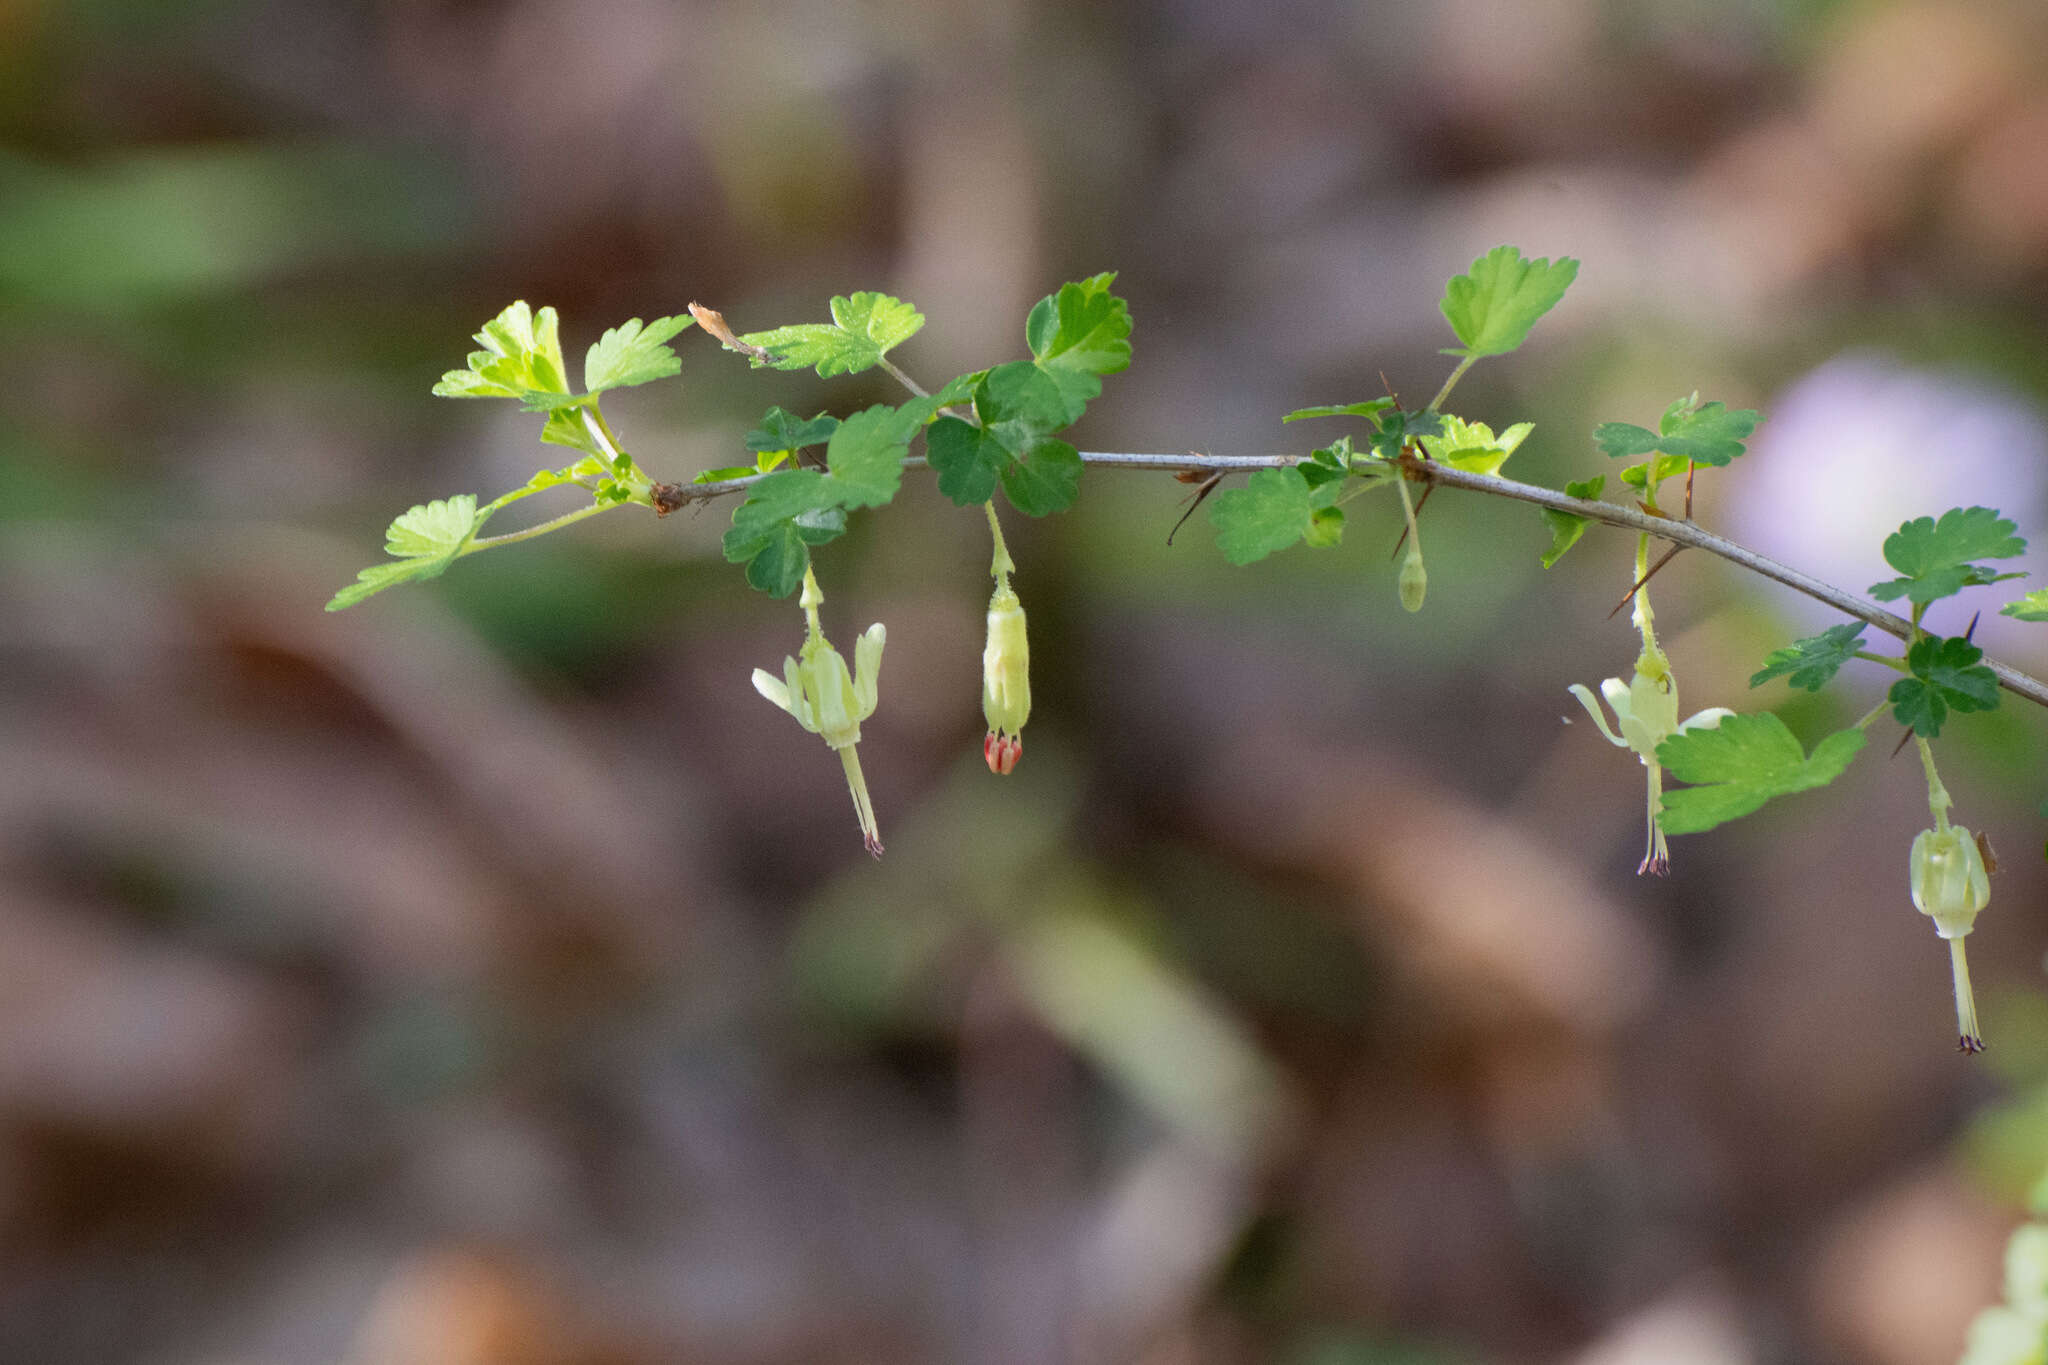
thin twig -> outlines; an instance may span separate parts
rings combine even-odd
[[[1625,505],[1572,497],[1556,490],[1453,468],[1438,462],[1407,458],[1400,463],[1409,479],[1520,501],[1623,529],[1646,532],[1673,544],[1703,550],[1758,575],[1797,591],[1910,644],[1915,632],[1910,622],[1847,592],[1699,527],[1696,523],[1653,515]],[[1088,465],[1167,472],[1197,471],[1230,472],[1289,467],[1300,462],[1300,454],[1241,456],[1083,451],[1079,458]],[[656,499],[676,506],[741,492],[765,476],[750,475],[706,484],[657,484]],[[2006,690],[2048,708],[2048,683],[1988,657],[1982,660]],[[924,467],[923,457],[908,457],[905,467]]]

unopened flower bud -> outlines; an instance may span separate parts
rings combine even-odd
[[[1427,574],[1419,548],[1411,546],[1404,559],[1398,578],[1398,590],[1401,604],[1406,611],[1414,614],[1423,608],[1427,585]]]

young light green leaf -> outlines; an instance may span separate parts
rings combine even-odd
[[[1544,507],[1541,514],[1552,533],[1552,544],[1540,559],[1544,568],[1552,567],[1581,538],[1588,522],[1588,518]],[[1597,499],[1604,487],[1605,475],[1600,475],[1589,480],[1569,482],[1564,491],[1568,496],[1588,500]]]
[[[1863,747],[1867,738],[1861,729],[1849,728],[1822,739],[1809,757],[1787,727],[1772,712],[1730,715],[1713,724],[1671,735],[1656,748],[1657,759],[1675,779],[1697,785],[1665,792],[1657,821],[1667,835],[1701,832],[1753,812],[1773,798],[1827,785],[1837,779]]]
[[[2031,621],[2048,621],[2048,587],[2034,591],[2001,607],[2000,613],[2020,620]]]
[[[1040,517],[1066,510],[1076,499],[1084,465],[1076,449],[1065,442],[1048,438],[1038,442],[1023,455],[1012,459],[998,477],[1009,503],[1026,516]]]
[[[1893,684],[1888,693],[1895,718],[1925,739],[1937,738],[1950,710],[1965,713],[1994,709],[1999,703],[1997,676],[1980,662],[1984,652],[1962,637],[1927,636],[1916,641],[1908,650],[1907,663],[1912,675]]]
[[[1395,400],[1389,396],[1354,403],[1303,408],[1292,411],[1281,419],[1283,424],[1299,420],[1328,417],[1355,416],[1374,418],[1380,413],[1395,406]]]
[[[2000,573],[1970,561],[1981,558],[2011,558],[2025,553],[2026,541],[2012,534],[2016,524],[2003,518],[1995,509],[1980,507],[1950,509],[1938,520],[1925,516],[1905,523],[1883,543],[1884,559],[1905,577],[1872,585],[1869,591],[1880,602],[1903,596],[1915,604],[1925,604],[1956,593],[1963,588],[2024,576],[2019,573]]]
[[[746,335],[740,339],[749,345],[765,349],[773,358],[766,362],[781,371],[814,367],[821,377],[858,373],[879,364],[886,352],[918,332],[925,320],[912,304],[880,293],[864,291],[832,298],[830,306],[834,321],[829,324],[797,324]]]
[[[582,451],[595,458],[605,458],[580,410],[575,408],[563,408],[550,411],[541,433],[541,440],[545,443],[564,446]]]
[[[438,576],[461,554],[490,513],[479,514],[474,495],[463,494],[413,507],[395,519],[387,529],[386,551],[400,561],[375,565],[360,571],[357,582],[344,587],[326,605],[328,611],[342,610],[398,583]]]
[[[1449,280],[1439,308],[1464,346],[1445,352],[1475,358],[1510,353],[1522,344],[1534,323],[1560,300],[1575,277],[1580,262],[1571,258],[1525,260],[1515,246],[1501,246],[1474,261],[1469,272]]]
[[[1470,422],[1445,414],[1439,434],[1420,436],[1420,443],[1431,459],[1457,469],[1488,475],[1496,474],[1505,462],[1533,430],[1533,424],[1526,422],[1518,423],[1506,429],[1497,437],[1486,423]]]
[[[1109,291],[1117,273],[1107,272],[1063,285],[1057,292],[1037,302],[1027,317],[1026,340],[1037,364],[1051,370],[1071,370],[1098,376],[1121,372],[1131,364],[1130,335],[1133,323],[1125,301]]]
[[[1244,488],[1218,491],[1210,501],[1209,519],[1217,532],[1219,549],[1231,563],[1243,566],[1294,545],[1308,534],[1316,510],[1308,482],[1298,468],[1285,467],[1255,471]]]
[[[605,332],[586,354],[585,387],[589,393],[645,383],[680,373],[681,362],[666,342],[695,321],[688,314],[658,318],[644,325],[638,317]]]
[[[1658,454],[1637,463],[1625,466],[1618,472],[1621,483],[1647,494],[1667,479],[1684,472],[1689,463],[1684,457]]]
[[[1312,548],[1331,548],[1341,542],[1344,525],[1344,514],[1341,508],[1334,506],[1319,506],[1312,514],[1303,540]]]
[[[1752,675],[1748,685],[1755,687],[1774,678],[1789,675],[1790,686],[1816,692],[1834,677],[1841,667],[1855,657],[1862,646],[1863,622],[1852,622],[1831,627],[1818,635],[1801,639],[1768,655],[1761,670]]]
[[[522,398],[530,393],[563,394],[569,387],[559,341],[557,315],[553,307],[543,307],[536,315],[524,301],[515,301],[474,336],[483,349],[468,356],[468,369],[447,372],[432,390],[437,397],[501,397]]]
[[[1746,452],[1745,442],[1761,420],[1756,410],[1731,410],[1718,401],[1699,404],[1696,394],[1676,401],[1661,417],[1657,434],[1635,425],[1618,422],[1603,423],[1593,431],[1597,445],[1612,458],[1628,458],[1660,452],[1665,456],[1712,466],[1725,466]],[[1660,462],[1657,479],[1669,476]]]

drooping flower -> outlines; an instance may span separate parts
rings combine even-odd
[[[1707,708],[1680,722],[1675,680],[1662,656],[1643,652],[1631,683],[1613,677],[1603,680],[1600,691],[1615,714],[1620,734],[1610,728],[1589,687],[1574,683],[1570,689],[1607,740],[1614,745],[1634,750],[1648,771],[1648,837],[1645,857],[1637,872],[1664,875],[1669,871],[1668,844],[1656,818],[1662,795],[1662,768],[1656,756],[1657,747],[1673,734],[1714,726],[1735,712],[1723,707]]]
[[[1000,574],[989,605],[984,656],[983,709],[988,728],[984,743],[984,757],[992,773],[1010,774],[1022,754],[1021,731],[1031,711],[1026,618],[1016,593],[1010,588],[1006,574]]]
[[[1980,1052],[1984,1047],[1979,1030],[1963,942],[1979,912],[1988,904],[1989,878],[1979,846],[1968,829],[1939,819],[1935,828],[1922,831],[1913,841],[1909,861],[1912,896],[1916,908],[1934,920],[1939,936],[1949,941],[1959,1033],[1959,1049],[1965,1052]]]
[[[796,658],[786,658],[781,679],[762,669],[753,670],[752,682],[759,693],[795,718],[806,730],[819,735],[841,756],[867,850],[878,858],[883,851],[876,820],[857,755],[861,724],[877,707],[879,665],[886,638],[885,626],[876,622],[856,640],[854,668],[850,672],[843,657],[823,635],[816,610],[823,599],[814,577],[807,569],[801,603],[807,615],[807,636]]]

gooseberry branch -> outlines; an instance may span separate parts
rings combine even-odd
[[[1913,623],[1834,586],[1690,522],[1657,515],[1621,504],[1577,498],[1540,486],[1458,469],[1411,455],[1401,460],[1403,474],[1414,481],[1516,500],[1620,528],[1648,534],[1676,545],[1699,549],[1808,596],[1909,644],[1915,637]],[[1294,454],[1250,455],[1164,454],[1081,451],[1080,458],[1087,465],[1173,473],[1194,471],[1231,473],[1292,466],[1302,458]],[[765,476],[757,474],[701,484],[657,484],[657,503],[673,507],[742,492]],[[2006,691],[2048,708],[2048,683],[1988,657],[1983,660]],[[904,467],[924,467],[923,457],[909,457]]]

